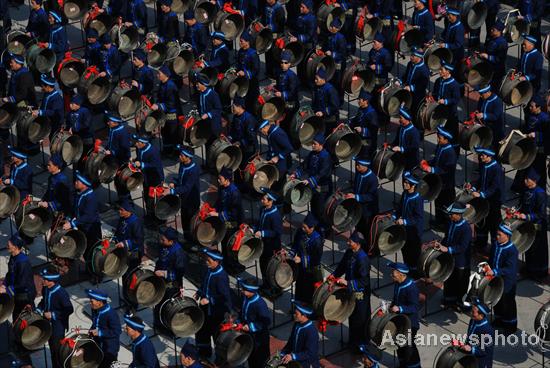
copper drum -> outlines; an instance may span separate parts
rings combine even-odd
[[[469,190],[463,190],[456,195],[455,201],[462,203],[466,205],[466,211],[463,216],[470,224],[476,224],[485,219],[489,212],[489,204],[488,200],[480,197],[474,197]]]
[[[336,68],[334,60],[331,56],[325,54],[322,50],[318,49],[313,49],[306,55],[305,62],[298,64],[299,74],[304,76],[304,82],[313,85],[316,73],[320,69],[325,69],[327,77],[326,78],[327,81],[331,79],[334,75]]]
[[[125,188],[130,192],[140,189],[142,187],[144,180],[144,176],[141,170],[130,163],[122,166],[117,171],[115,179],[118,185]]]
[[[42,74],[47,74],[52,71],[56,64],[56,54],[52,49],[39,47],[37,44],[32,44],[26,51],[26,60],[27,64],[31,69],[36,71]]]
[[[9,103],[4,103],[0,105],[0,130],[10,129],[14,122],[18,120],[19,115],[19,111],[15,103],[7,102]]]
[[[255,41],[255,48],[258,54],[262,54],[270,50],[273,44],[274,39],[273,38],[273,32],[269,28],[264,26],[263,24],[258,21],[253,21],[250,25],[248,29],[252,37]]]
[[[502,163],[511,165],[515,169],[525,169],[531,166],[536,157],[537,149],[534,139],[525,135],[518,130],[512,130],[504,140],[500,142],[500,147],[498,151],[498,158]]]
[[[488,10],[487,6],[484,1],[470,0],[465,0],[460,2],[460,6],[461,18],[467,27],[471,30],[475,30],[480,28],[485,22],[487,15]]]
[[[256,237],[253,230],[248,226],[241,226],[229,239],[226,248],[228,255],[235,261],[244,266],[249,265],[255,261],[258,260],[263,250],[263,243],[261,238]],[[235,244],[238,239],[241,245]]]
[[[50,229],[53,222],[53,215],[49,208],[45,208],[38,205],[39,201],[37,200],[24,200],[15,213],[15,221],[18,231],[29,237],[33,238],[39,235],[43,235]]]
[[[213,21],[217,11],[217,5],[212,3],[208,0],[198,0],[195,4],[195,10],[194,8],[195,17],[199,23],[203,23],[207,24]]]
[[[535,225],[531,222],[518,219],[506,219],[505,222],[512,228],[512,233],[511,240],[517,249],[520,254],[525,252],[529,250],[535,241],[536,235],[536,229]]]
[[[208,77],[210,81],[209,84],[210,87],[215,87],[218,82],[218,74],[216,69],[212,67],[203,67],[196,65],[199,63],[195,63],[192,68],[191,75],[191,79],[193,83],[194,84],[195,84],[197,79],[196,77],[198,74],[202,74]]]
[[[276,254],[269,260],[266,273],[270,284],[276,286],[281,289],[287,289],[293,284],[296,279],[296,265],[293,260],[289,258],[285,255],[278,253],[280,254]]]
[[[64,230],[61,228],[57,228],[52,234],[48,240],[48,245],[51,252],[57,257],[61,258],[76,259],[74,260],[80,259],[87,247],[87,240],[85,235],[82,231],[75,229]]]
[[[482,270],[478,269],[475,273],[470,276],[470,286],[467,294],[464,300],[469,301],[476,297],[480,299],[485,304],[489,306],[493,306],[497,304],[503,294],[504,286],[504,282],[501,276],[491,277],[486,277],[485,273]]]
[[[299,141],[301,145],[305,147],[311,145],[314,136],[319,133],[323,133],[325,129],[324,122],[322,118],[315,115],[315,113],[309,105],[303,105],[299,109],[295,114],[291,123],[291,134],[293,138]]]
[[[534,321],[534,329],[536,334],[542,343],[546,344],[550,344],[550,333],[549,329],[550,323],[550,301],[541,306],[537,314]]]
[[[112,39],[118,47],[119,51],[124,53],[128,53],[138,48],[140,44],[140,38],[139,33],[137,27],[133,26],[129,27],[123,24],[122,26],[114,25],[110,32],[110,34]]]
[[[99,367],[103,359],[103,352],[102,350],[92,337],[87,334],[78,334],[74,333],[62,339],[59,348],[59,358],[61,362],[64,362],[63,368],[94,368]]]
[[[407,336],[411,327],[411,323],[409,317],[404,314],[398,314],[391,312],[384,312],[380,309],[377,309],[372,316],[369,328],[369,332],[373,342],[383,350],[390,351],[396,351],[398,347],[397,344],[391,343],[386,343],[382,345],[383,342],[388,340],[383,338],[389,334],[392,337],[391,341],[395,341],[397,335],[402,335]]]
[[[375,156],[373,162],[373,173],[374,171],[380,180],[385,178],[391,181],[394,181],[400,178],[402,173],[404,169],[404,159],[403,155],[399,152],[393,152],[390,148],[384,149],[378,151]]]
[[[166,284],[163,278],[155,275],[153,271],[140,267],[138,267],[125,276],[123,283],[123,288],[125,291],[125,296],[133,303],[142,307],[152,307],[160,303],[164,296],[166,288]]]
[[[242,15],[235,13],[235,14],[222,11],[218,11],[215,17],[214,22],[214,27],[215,31],[219,31],[223,32],[226,40],[230,41],[234,40],[241,35],[244,29],[244,19]]]
[[[377,33],[381,31],[383,27],[383,23],[381,19],[377,17],[373,16],[373,17],[369,19],[364,15],[361,14],[357,17],[355,25],[356,35],[361,41],[372,41]]]
[[[0,184],[0,218],[5,218],[15,213],[19,207],[20,201],[20,192],[15,186],[11,185],[6,185]]]
[[[447,252],[443,252],[437,249],[428,243],[423,245],[421,254],[418,263],[419,270],[422,272],[424,277],[428,278],[435,283],[444,283],[451,275],[454,268],[454,257]]]
[[[118,86],[113,90],[109,100],[109,105],[111,109],[115,111],[123,118],[128,117],[134,114],[137,110],[139,106],[140,102],[140,94],[138,90],[134,88],[125,88]]]
[[[453,368],[457,367],[464,368],[478,368],[478,362],[476,357],[470,353],[468,353],[458,347],[454,346],[448,346],[440,351],[436,357],[435,362],[434,368]]]
[[[357,201],[355,198],[345,198],[345,195],[341,193],[335,193],[328,198],[325,205],[324,212],[326,221],[338,231],[342,232],[350,230],[357,225],[361,217],[362,213],[361,205]]]
[[[391,216],[387,216],[379,221],[376,228],[371,228],[370,238],[374,240],[374,245],[376,245],[382,255],[390,255],[401,250],[406,241],[406,230],[404,225],[400,225],[395,223]]]
[[[68,130],[59,130],[54,136],[51,143],[50,147],[50,151],[52,155],[59,154],[67,165],[77,162],[81,158],[83,151],[83,144],[82,140],[79,136],[71,134]]]
[[[270,188],[279,178],[279,172],[277,166],[264,160],[259,157],[254,157],[248,164],[245,168],[243,174],[243,180],[252,188],[259,193],[263,193],[260,188],[265,187]]]
[[[466,83],[472,87],[483,86],[489,84],[491,81],[494,73],[493,66],[487,61],[475,56],[466,58],[458,65],[457,76],[457,80],[462,83]]]
[[[286,201],[292,205],[299,207],[303,207],[307,205],[311,200],[313,195],[313,191],[309,185],[302,182],[302,180],[296,179],[287,179],[287,180],[283,188],[284,197]]]
[[[84,72],[86,68],[85,64],[81,61],[77,59],[71,57],[63,60],[59,65],[57,69],[60,83],[64,86],[71,89],[77,87],[81,76]]]
[[[88,8],[87,0],[68,0],[63,3],[63,12],[66,17],[71,20],[77,20],[82,18],[85,14]]]
[[[185,118],[183,122],[179,126],[179,133],[180,139],[187,143],[193,147],[198,147],[206,144],[212,133],[209,119],[203,120],[197,110],[191,110]]]
[[[222,221],[219,216],[207,215],[202,218],[198,212],[191,220],[191,229],[190,229],[194,239],[200,244],[204,246],[211,246],[219,244],[225,236],[226,230],[225,222]]]
[[[14,54],[21,55],[25,55],[27,47],[31,45],[32,39],[31,37],[27,35],[26,30],[22,29],[15,29],[8,32],[7,37],[7,51]]]
[[[282,97],[276,97],[274,88],[266,88],[261,91],[261,93],[258,98],[256,108],[256,115],[261,117],[262,120],[276,121],[282,118],[285,112],[286,108],[286,103]]]
[[[437,174],[429,173],[417,167],[412,170],[412,174],[416,177],[420,179],[420,182],[417,189],[418,193],[422,196],[424,200],[428,201],[432,201],[436,199],[441,191],[442,187],[441,177]]]
[[[245,97],[248,91],[249,86],[249,82],[247,78],[238,76],[236,69],[228,69],[221,80],[218,84],[218,91],[221,97],[227,100],[232,100],[237,96],[241,97]]]
[[[51,127],[50,119],[44,116],[39,116],[33,117],[31,113],[26,110],[20,117],[16,125],[17,129],[17,136],[26,136],[30,142],[35,144],[40,142],[48,137],[50,133]]]
[[[98,33],[100,38],[103,34],[107,33],[112,27],[114,22],[114,21],[111,15],[107,14],[107,12],[105,12],[98,15],[90,21],[89,26],[89,27],[95,29]]]
[[[204,313],[195,300],[189,297],[185,296],[183,297],[175,297],[164,301],[159,310],[159,319],[164,326],[174,334],[174,336],[183,338],[192,336],[201,329],[205,319]]]
[[[530,26],[529,22],[525,19],[519,19],[520,12],[517,8],[508,12],[505,21],[505,27],[503,33],[504,36],[509,43],[521,43],[523,39],[522,36],[525,33],[529,33]]]
[[[225,167],[229,168],[233,171],[236,171],[239,167],[242,161],[242,153],[239,146],[231,143],[226,137],[220,137],[207,147],[207,161],[210,167],[218,173]]]
[[[462,149],[467,150],[474,151],[475,146],[488,147],[492,144],[493,136],[492,130],[488,127],[480,123],[468,124],[461,123],[459,126],[459,142]]]
[[[85,160],[85,170],[86,174],[94,183],[98,183],[107,184],[111,182],[115,179],[118,168],[118,164],[116,158],[112,155],[107,155],[103,152],[98,152],[90,151]]]
[[[248,359],[254,348],[254,341],[252,335],[232,330],[228,330],[220,333],[217,337],[215,343],[215,353],[217,358],[219,358],[230,367],[236,367],[242,365]]]
[[[340,162],[344,162],[350,160],[359,153],[362,147],[362,140],[361,136],[347,125],[340,125],[326,138],[326,147],[329,152],[335,156]]]
[[[164,126],[166,119],[166,114],[160,110],[149,110],[145,118],[144,124],[144,128],[146,132],[150,134],[158,131]]]
[[[191,5],[192,7],[192,4],[190,0],[174,0],[172,3],[171,10],[177,13],[183,13],[187,10],[188,10]]]
[[[510,70],[504,78],[499,89],[499,94],[502,98],[504,103],[508,106],[513,106],[524,105],[528,103],[532,98],[534,92],[532,86],[530,82],[526,80],[519,80],[520,75],[516,74],[514,70]]]
[[[172,71],[179,76],[184,76],[188,74],[192,68],[195,61],[193,50],[189,44],[184,44],[180,46],[178,55],[173,58],[170,62],[170,66]]]
[[[158,69],[163,65],[167,58],[168,50],[168,46],[164,43],[160,42],[156,42],[156,40],[147,40],[145,48],[147,55],[147,61],[149,65],[153,68]]]
[[[279,38],[275,40],[275,44],[273,49],[274,53],[274,57],[277,63],[279,63],[281,54],[284,50],[288,50],[291,54],[291,58],[290,62],[291,68],[301,63],[305,55],[305,49],[303,44],[299,41],[291,42],[289,36],[285,36]]]
[[[51,323],[39,314],[33,311],[27,310],[23,310],[17,319],[13,324],[13,330],[16,341],[22,345],[26,350],[36,350],[41,349],[51,336],[52,330]]]
[[[91,72],[85,71],[81,77],[78,86],[78,90],[79,94],[85,96],[92,105],[97,105],[105,102],[108,98],[111,92],[111,83],[109,77],[101,77]]]
[[[411,92],[405,89],[401,86],[396,83],[393,80],[386,84],[381,92],[380,97],[380,105],[384,111],[386,113],[392,117],[398,117],[400,108],[404,105],[408,109],[410,109],[412,102],[412,96]]]
[[[453,59],[453,55],[451,51],[447,48],[441,47],[439,43],[434,43],[426,49],[424,56],[424,60],[426,64],[432,72],[437,72],[441,67],[443,63],[452,64]]]
[[[542,50],[543,54],[547,60],[550,60],[550,33],[548,33],[544,38],[542,44]]]
[[[342,323],[346,321],[354,311],[356,302],[354,294],[349,291],[348,287],[335,284],[325,281],[313,292],[312,304],[316,315],[328,321],[332,321]]]
[[[93,273],[99,276],[105,275],[114,279],[121,277],[128,269],[128,251],[125,247],[117,248],[114,242],[108,239],[104,239],[96,244],[92,252],[91,261],[91,269]]]
[[[413,28],[411,25],[407,24],[403,32],[399,38],[399,32],[397,28],[393,32],[389,47],[394,49],[398,52],[403,55],[411,55],[413,48],[422,48],[424,43],[424,33],[419,29]]]
[[[161,220],[167,220],[172,218],[176,216],[180,212],[181,208],[181,201],[179,196],[174,194],[167,194],[159,197],[155,197],[154,212],[156,217]]]
[[[0,323],[4,323],[7,319],[11,317],[12,314],[14,309],[14,298],[7,293],[4,293],[0,294]]]
[[[318,23],[321,29],[328,31],[330,25],[335,18],[339,18],[343,27],[346,19],[345,12],[341,7],[337,7],[332,4],[329,5],[323,2],[320,6],[317,11],[317,17]]]
[[[423,130],[432,131],[436,130],[439,125],[445,125],[449,117],[449,111],[447,105],[439,104],[432,99],[425,97],[419,106],[417,113],[416,120],[418,124],[421,124],[421,129]]]
[[[361,91],[363,89],[369,92],[372,92],[375,86],[375,74],[370,68],[366,68],[364,64],[360,63],[359,59],[352,58],[350,62],[345,65],[348,65],[342,76],[341,87],[349,96],[357,97]]]

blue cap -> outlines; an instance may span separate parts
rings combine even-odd
[[[131,198],[125,197],[124,197],[119,201],[118,206],[118,208],[129,212],[133,212],[134,210],[134,204]]]
[[[41,74],[40,79],[41,83],[50,86],[55,86],[56,82],[56,80],[52,77],[46,74]]]
[[[247,30],[243,32],[242,33],[240,37],[240,39],[245,41],[250,42],[252,38],[251,34]]]
[[[61,17],[57,12],[53,11],[49,11],[48,15],[52,16],[55,21],[55,23],[60,23],[62,22],[62,18]]]
[[[105,111],[106,116],[107,120],[107,121],[111,121],[117,123],[122,123],[122,119],[115,114],[116,113]]]
[[[437,134],[442,136],[450,140],[451,140],[453,139],[453,135],[442,127],[443,126],[439,125],[436,130],[437,130]]]
[[[355,156],[353,159],[355,162],[363,166],[369,166],[371,165],[371,161],[366,157]]]
[[[210,82],[210,81],[209,77],[202,73],[199,73],[196,78],[196,81],[201,84],[205,86],[209,86]]]
[[[350,240],[355,243],[362,244],[365,242],[364,236],[358,231],[356,230],[350,235],[349,240]]]
[[[378,363],[380,360],[382,356],[382,351],[372,344],[367,345],[361,345],[359,346],[359,350],[373,363]]]
[[[537,39],[534,36],[530,35],[523,33],[525,34],[522,34],[523,39],[535,45],[537,43]]]
[[[92,183],[90,179],[89,179],[85,176],[81,172],[77,170],[75,176],[76,174],[76,180],[80,181],[80,182],[89,187],[93,186],[92,185]]]
[[[180,154],[186,156],[190,158],[193,158],[194,156],[194,151],[190,147],[182,145],[177,145],[176,148],[178,149]]]
[[[132,314],[125,314],[123,318],[125,322],[128,326],[134,330],[141,332],[145,329],[145,324],[144,324],[142,319],[137,316],[135,316]]]
[[[28,156],[22,152],[11,146],[8,146],[8,149],[11,155],[20,159],[25,160],[29,157]]]
[[[266,187],[261,187],[260,190],[263,193],[269,198],[273,201],[277,201],[278,200],[278,196],[272,191],[268,188]]]
[[[60,274],[57,272],[53,270],[46,268],[45,268],[41,270],[40,275],[43,279],[50,281],[56,281],[60,279]]]
[[[424,57],[424,52],[420,49],[418,48],[414,48],[413,52],[411,53],[415,56],[422,58]]]
[[[313,137],[313,141],[319,143],[317,144],[324,145],[326,141],[326,140],[323,133],[319,132]]]
[[[166,76],[169,77],[171,76],[171,73],[169,67],[167,65],[163,65],[157,70]]]
[[[389,262],[388,261],[387,266],[400,272],[404,274],[408,274],[410,271],[409,266],[406,265],[406,264],[398,262]]]
[[[96,40],[99,36],[99,35],[96,29],[91,27],[86,30],[86,37],[89,38],[96,38]]]
[[[362,88],[359,94],[359,99],[361,99],[369,101],[372,97],[372,96],[369,92]]]
[[[25,60],[23,56],[18,54],[10,53],[10,58],[16,62],[16,63],[21,64],[21,65],[25,63]]]
[[[98,301],[107,302],[108,300],[108,295],[104,292],[102,290],[96,289],[86,289],[86,294],[90,297],[88,298],[96,300]]]
[[[526,177],[536,182],[538,182],[539,181],[541,177],[539,173],[532,167],[527,171]]]
[[[223,32],[219,31],[216,31],[211,33],[211,37],[214,39],[218,39],[224,41],[225,39],[225,34]]]
[[[484,154],[488,156],[494,157],[495,156],[495,152],[491,149],[479,146],[475,146],[474,149],[475,152],[479,154]]]
[[[406,171],[403,176],[403,179],[411,184],[416,185],[420,182],[419,179],[414,176],[410,171]]]
[[[136,134],[132,134],[132,139],[138,142],[145,143],[143,144],[149,143],[149,139],[147,137],[143,136],[139,136]]]
[[[269,120],[263,120],[259,127],[259,129],[262,129],[271,123],[270,122]]]
[[[505,25],[500,19],[498,20],[497,20],[495,24],[494,24],[492,28],[494,28],[501,32],[505,29]]]
[[[378,42],[383,43],[385,42],[385,38],[382,33],[378,32],[379,33],[376,33],[373,39],[373,40]]]
[[[490,310],[482,301],[482,300],[477,297],[475,297],[472,301],[472,305],[476,306],[480,312],[487,316],[490,314]]]
[[[310,228],[312,228],[318,225],[318,221],[314,214],[311,212],[309,213],[308,213],[304,220],[304,224]]]
[[[534,102],[537,107],[541,107],[544,106],[545,103],[542,97],[538,94],[534,94],[531,100],[531,102]]]
[[[245,107],[245,100],[244,98],[239,96],[235,96],[233,100],[233,105],[236,105],[241,107]]]
[[[178,234],[177,230],[171,227],[166,227],[161,233],[165,238],[171,241],[175,241],[178,240]]]
[[[419,0],[420,2],[426,5],[427,4],[427,0]]]
[[[195,19],[195,14],[193,9],[189,9],[184,12],[184,20],[188,20]]]
[[[185,356],[194,360],[196,360],[199,358],[199,354],[197,348],[193,345],[189,343],[186,343],[182,348],[181,350],[181,354]]]
[[[223,260],[223,256],[222,255],[219,251],[215,250],[211,250],[207,248],[203,248],[202,251],[205,255],[212,259],[217,261],[221,261]]]
[[[313,310],[308,306],[301,302],[294,299],[291,300],[292,303],[295,307],[298,310],[304,315],[307,317],[311,317],[313,314]]]
[[[53,164],[54,165],[59,168],[63,168],[64,164],[64,162],[60,154],[53,154],[49,159]]]
[[[25,246],[25,242],[17,232],[16,231],[9,239],[9,241],[15,246],[20,249]]]
[[[453,203],[446,208],[446,212],[449,214],[464,214],[466,210],[466,205],[460,202],[456,202],[454,203]]]
[[[321,79],[326,80],[327,78],[327,76],[326,69],[322,67],[317,70],[316,75]]]
[[[447,13],[458,16],[460,16],[460,11],[456,8],[447,6],[446,11],[447,9]]]
[[[71,103],[73,103],[78,105],[82,105],[82,104],[84,100],[83,96],[79,95],[80,94],[75,94],[71,99]]]
[[[335,17],[330,24],[330,27],[338,28],[338,29],[342,27],[342,23],[339,17]]]
[[[512,230],[509,225],[505,223],[501,223],[498,228],[498,230],[510,236],[512,235]]]
[[[281,54],[280,56],[281,62],[290,62],[292,58],[292,53],[288,50],[284,50]]]
[[[107,32],[102,35],[100,40],[101,44],[108,44],[112,43],[112,40],[110,34]]]
[[[409,112],[405,107],[401,107],[399,110],[399,115],[407,120],[412,121],[412,117]]]
[[[224,167],[220,170],[220,171],[219,175],[228,180],[232,180],[233,178],[233,172],[230,168]]]
[[[301,3],[302,4],[304,4],[308,9],[312,10],[313,8],[313,1],[311,0],[302,0]]]
[[[145,52],[141,49],[138,48],[132,52],[133,57],[142,61],[145,62],[147,61],[147,56]]]
[[[242,288],[247,291],[254,293],[258,291],[259,290],[259,286],[257,284],[256,280],[252,279],[243,279],[239,277],[237,277],[237,281]]]
[[[454,66],[446,62],[442,62],[441,65],[444,68],[449,71],[454,71]]]
[[[491,91],[491,86],[489,85],[485,85],[487,86],[480,86],[475,90],[481,94],[486,93],[490,91]]]

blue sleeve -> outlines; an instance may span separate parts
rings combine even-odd
[[[339,113],[340,103],[340,98],[336,89],[334,87],[329,89],[329,106],[328,111],[329,115],[336,115]]]
[[[59,320],[63,320],[68,319],[70,315],[74,312],[74,309],[70,299],[69,295],[65,293],[61,300],[59,309],[51,310],[55,313],[54,318],[54,319]]]
[[[80,211],[80,216],[74,220],[77,227],[81,224],[90,224],[95,222],[97,218],[96,219],[96,214],[98,211],[98,203],[96,199],[92,200],[91,201],[89,197],[85,197],[81,204],[82,209]]]
[[[410,133],[409,134],[405,134],[405,138],[403,143],[402,141],[404,152],[402,153],[406,154],[418,152],[420,143],[419,141],[419,137],[417,133],[416,127],[413,127]]]
[[[419,290],[414,287],[408,287],[407,296],[405,299],[407,301],[404,303],[399,305],[400,311],[401,313],[406,314],[411,314],[409,315],[417,314],[419,309],[418,291]],[[416,293],[416,295],[412,294]]]
[[[199,174],[198,170],[192,169],[187,172],[186,173],[186,178],[185,182],[181,185],[175,186],[174,191],[175,194],[182,195],[188,195],[191,190],[196,184],[199,180]]]
[[[49,47],[57,54],[63,53],[66,51],[67,41],[67,37],[65,32],[64,29],[63,29],[53,34],[55,35],[52,39],[52,45]]]
[[[318,172],[310,177],[309,180],[310,186],[315,187],[321,182],[323,178],[330,178],[332,173],[332,163],[329,153],[325,154],[321,154],[319,158],[320,162],[319,165],[320,167]]]
[[[472,235],[471,231],[462,231],[458,234],[454,236],[453,240],[453,244],[447,245],[449,254],[456,255],[465,253],[470,246],[470,243],[472,239]],[[470,226],[469,224],[466,226]]]
[[[353,292],[367,291],[370,290],[370,279],[369,275],[370,269],[370,262],[367,256],[365,256],[360,260],[356,274],[357,278],[353,278],[352,280],[348,280],[348,288]]]
[[[292,352],[293,359],[299,361],[303,361],[314,362],[319,360],[318,349],[318,336],[317,331],[313,328],[307,328],[306,341],[303,345],[305,350],[294,352]]]
[[[358,202],[363,203],[367,203],[376,200],[378,193],[378,183],[376,179],[376,178],[373,180],[368,180],[366,184],[362,186],[361,191],[360,193],[355,193],[355,198]],[[374,175],[374,172],[373,174],[370,175]]]
[[[118,338],[121,333],[121,325],[120,320],[118,316],[113,309],[106,321],[107,326],[106,328],[98,329],[99,336],[106,338]]]
[[[37,293],[34,289],[34,276],[30,262],[22,262],[17,264],[18,271],[16,274],[15,280],[14,291],[17,293],[21,292],[22,293],[26,292],[34,295]],[[31,291],[28,287],[32,287]]]
[[[267,238],[275,238],[279,236],[283,233],[282,219],[280,215],[275,215],[277,216],[269,216],[271,220],[270,222],[271,226],[271,229],[266,230],[262,230],[262,237]]]

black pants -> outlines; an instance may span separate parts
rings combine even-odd
[[[95,223],[90,225],[87,229],[81,229],[84,233],[86,237],[87,243],[86,252],[85,250],[84,257],[86,262],[89,263],[93,260],[91,258],[94,247],[98,245],[97,243],[102,239],[101,224],[99,223]]]
[[[300,266],[297,270],[297,274],[295,288],[295,299],[304,303],[311,304],[313,296],[315,283],[320,280],[316,280],[315,272],[309,272],[305,270]]]
[[[541,229],[536,232],[535,240],[532,246],[525,254],[526,268],[531,275],[539,277],[545,277],[548,273],[548,263],[549,259],[548,248],[548,241],[546,220],[541,224],[535,225]]]
[[[248,368],[264,368],[267,361],[270,357],[269,336],[269,332],[267,331],[259,333],[253,335],[254,341],[254,348],[251,354],[248,359]]]
[[[105,353],[104,351],[104,356],[102,361],[98,368],[110,368],[111,364],[117,360],[117,355],[110,353]]]
[[[14,298],[14,308],[12,314],[12,320],[14,323],[19,316],[21,312],[27,305],[31,305],[34,309],[34,298],[29,298],[28,295],[24,294],[16,294]]]
[[[502,220],[500,212],[501,206],[500,202],[489,201],[489,205],[490,207],[488,216],[482,221],[476,225],[476,239],[474,243],[477,249],[484,249],[487,245],[490,233],[492,242],[495,238],[496,234],[496,230]]]
[[[445,211],[448,206],[453,203],[456,195],[454,187],[443,187],[437,198],[435,200],[435,217],[437,222],[441,224],[448,224],[448,216]]]
[[[494,322],[499,324],[506,328],[514,329],[517,328],[517,307],[515,298],[516,294],[516,285],[509,291],[504,293],[499,301],[494,308],[494,315],[495,319]]]
[[[367,343],[370,339],[369,332],[371,310],[370,299],[370,293],[363,293],[363,298],[360,300],[356,298],[355,308],[349,319],[349,344],[356,346]]]
[[[175,147],[179,142],[178,126],[177,120],[170,120],[165,122],[165,124],[161,130],[161,134],[163,141],[163,154],[172,154]]]
[[[421,253],[421,240],[417,231],[414,227],[410,226],[406,226],[406,231],[407,239],[402,249],[402,254],[404,263],[409,267],[411,271],[417,270],[418,261]]]
[[[454,268],[452,273],[448,279],[444,283],[444,287],[443,291],[444,299],[445,303],[450,303],[461,302],[468,289],[469,284],[470,268]]]
[[[262,287],[266,289],[271,289],[278,288],[277,285],[272,285],[269,281],[269,279],[267,275],[267,266],[273,255],[273,251],[271,250],[266,251],[265,248],[259,259],[260,271],[261,271],[262,279]]]
[[[407,346],[401,347],[397,349],[397,354],[399,362],[399,368],[405,368],[420,363],[420,359],[418,350],[414,341],[414,339],[418,331],[417,327],[411,330],[412,340],[412,346]]]
[[[199,331],[195,335],[196,345],[199,351],[201,358],[209,358],[212,354],[212,338],[215,340],[219,332],[219,327],[224,319],[223,315],[214,314],[208,315],[208,305],[201,307],[206,317],[203,325]]]
[[[372,245],[370,242],[370,231],[372,224],[373,220],[373,216],[366,216],[364,215],[364,211],[363,209],[363,213],[356,227],[357,231],[358,231],[362,234],[363,234],[365,241],[366,239],[365,248],[365,252],[368,252]]]
[[[64,336],[51,336],[48,342],[50,348],[51,358],[52,367],[63,367],[63,363],[60,359],[59,351],[60,345],[60,340],[64,338]]]

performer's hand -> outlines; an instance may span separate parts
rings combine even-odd
[[[464,189],[468,190],[472,188],[472,187],[471,183],[465,183],[464,185]]]
[[[44,201],[40,201],[38,204],[39,206],[43,208],[47,208],[48,206],[48,202]]]
[[[205,305],[209,304],[209,300],[206,298],[202,298],[200,301],[200,305]]]
[[[480,58],[484,59],[488,59],[488,54],[486,53],[481,53],[479,54]]]
[[[201,117],[202,120],[205,120],[209,118],[207,114],[203,114]]]
[[[467,352],[470,352],[472,349],[473,348],[469,345],[465,345],[461,346],[461,349]]]
[[[345,198],[348,199],[350,199],[355,198],[355,194],[351,193],[347,193],[346,195],[345,193]]]
[[[489,268],[490,269],[485,270],[486,277],[487,276],[494,276],[494,274],[493,270]]]
[[[480,197],[480,193],[478,192],[472,192],[472,196],[476,198]]]
[[[117,248],[123,248],[124,246],[125,245],[121,242],[119,242],[114,246]]]
[[[113,153],[109,150],[106,150],[105,153],[106,155],[110,155]]]
[[[294,262],[297,263],[301,263],[301,258],[299,256],[295,256],[293,259]]]
[[[255,233],[255,237],[260,238],[261,238],[261,231],[256,231]]]
[[[403,219],[400,218],[396,220],[396,223],[399,225],[403,225],[404,223]]]
[[[250,330],[249,325],[247,324],[242,327],[242,331],[247,332],[251,331]]]
[[[296,42],[298,39],[296,37],[292,36],[290,38],[290,42]]]
[[[237,75],[240,77],[244,77],[245,75],[244,71],[241,70],[237,72]]]
[[[441,245],[437,248],[435,249],[437,249],[444,253],[448,252],[448,247]]]
[[[52,317],[51,312],[44,312],[43,316],[45,316],[43,317],[49,320],[51,320]]]
[[[0,294],[2,294],[6,293],[6,286],[4,285],[0,285]]]
[[[170,183],[169,186],[169,188],[174,189],[175,188],[175,184],[174,183]]]
[[[400,152],[401,150],[402,149],[398,146],[394,146],[393,148],[392,146],[392,151],[395,152]]]
[[[165,278],[167,274],[167,271],[162,270],[158,270],[154,272],[156,276]]]
[[[391,312],[398,313],[400,309],[399,310],[399,306],[395,306],[395,305],[391,307],[390,310]]]
[[[526,77],[524,76],[520,76],[519,80],[521,81],[525,81],[526,79]]]
[[[282,95],[282,93],[278,91],[276,92],[275,93],[276,98],[277,97],[281,97]]]
[[[134,164],[136,167],[141,167],[141,162],[139,161],[135,161]]]
[[[445,104],[445,100],[443,99],[439,99],[438,102],[438,104]]]
[[[361,133],[362,131],[362,127],[355,127],[354,129],[357,133]]]
[[[371,70],[375,70],[376,69],[376,65],[375,64],[371,64],[370,67]]]
[[[37,117],[39,114],[39,110],[32,110],[32,115],[33,117]]]
[[[95,328],[94,330],[89,330],[89,334],[92,336],[98,336],[98,332]]]
[[[104,77],[108,74],[105,72],[101,72],[97,75],[100,77]]]
[[[478,112],[475,114],[476,118],[481,120],[482,119],[484,114],[479,112]]]
[[[158,104],[153,104],[151,107],[151,109],[155,111],[159,109],[159,108]]]
[[[63,229],[66,230],[70,230],[72,227],[70,222],[65,222],[64,226],[63,224]]]
[[[347,286],[348,283],[347,280],[346,280],[342,278],[341,278],[339,279],[338,280],[338,284],[340,285]]]
[[[282,360],[281,360],[283,364],[286,364],[293,360],[291,354],[287,354],[283,356]]]
[[[138,86],[139,88],[139,84],[138,81],[134,80],[132,80],[131,84],[132,86],[137,88]]]

